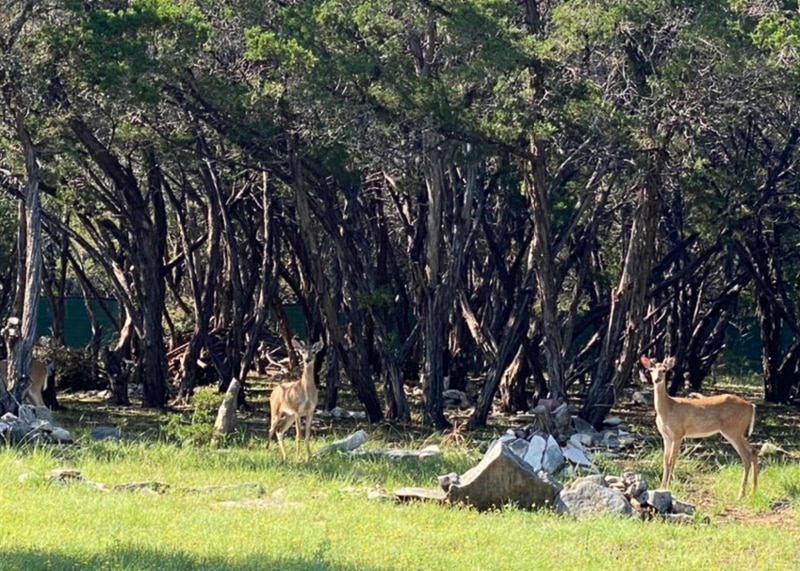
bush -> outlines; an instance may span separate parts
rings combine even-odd
[[[208,387],[194,391],[191,408],[188,414],[180,413],[171,416],[163,427],[163,434],[166,440],[185,445],[209,445],[214,437],[214,422],[216,414],[226,395],[217,391],[215,388]]]

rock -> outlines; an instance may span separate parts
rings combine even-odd
[[[575,417],[572,422],[574,430],[578,433],[590,434],[596,437],[597,431],[591,424],[584,420],[579,417]]]
[[[48,480],[58,482],[68,482],[83,481],[83,476],[80,471],[73,469],[52,469],[48,475]]]
[[[541,477],[529,464],[518,457],[505,445],[501,443],[489,450],[478,465],[472,468],[459,477],[457,481],[451,482],[446,497],[451,504],[465,504],[483,510],[498,508],[511,504],[527,509],[550,505],[559,493],[559,487],[545,477]]]
[[[228,435],[234,432],[237,422],[237,417],[236,413],[237,405],[237,396],[242,385],[235,377],[230,383],[223,400],[219,408],[214,427],[215,433],[223,435]]]
[[[397,501],[404,502],[415,500],[445,502],[447,498],[446,493],[440,490],[424,488],[408,487],[395,490],[394,495]]]
[[[114,491],[133,492],[139,492],[151,495],[159,495],[164,493],[169,490],[170,486],[171,485],[160,482],[154,481],[148,481],[144,482],[134,482],[114,485],[111,489]]]
[[[90,440],[110,440],[121,441],[127,439],[127,434],[117,428],[102,426],[98,426],[93,429],[90,434]]]
[[[651,391],[638,390],[633,393],[632,397],[632,401],[637,404],[649,406],[652,406],[653,398]]]
[[[447,492],[452,484],[459,481],[460,477],[457,473],[454,472],[439,476],[438,475],[437,480],[441,488],[446,492]]]
[[[590,447],[594,445],[595,441],[595,436],[589,433],[582,432],[580,433],[576,433],[570,436],[569,443],[573,446],[582,450],[586,447]]]
[[[569,442],[562,450],[565,459],[574,464],[585,467],[591,467],[592,465],[591,459],[588,456],[582,449],[576,447]]]
[[[683,514],[688,515],[693,517],[696,512],[696,506],[682,501],[677,500],[673,498],[671,506],[671,512],[677,514]]]
[[[413,458],[420,459],[424,459],[441,456],[442,453],[440,448],[436,445],[430,445],[418,450],[396,449],[387,450],[385,454],[388,458],[393,459]]]
[[[623,474],[622,481],[623,487],[622,492],[630,499],[635,498],[641,501],[640,498],[648,489],[647,483],[642,475],[632,472],[627,472]]]
[[[690,515],[681,513],[659,513],[660,516],[664,521],[681,524],[691,524],[695,522],[694,517]]]
[[[382,456],[395,460],[411,458],[421,460],[441,456],[441,449],[436,445],[430,445],[418,450],[402,449],[369,449],[353,451],[351,454],[361,456]]]
[[[334,418],[347,418],[349,415],[349,411],[341,407],[337,406],[330,410],[329,415]]]
[[[792,455],[785,450],[770,442],[764,442],[761,446],[759,453],[760,456],[782,455],[789,456]]]
[[[556,503],[556,510],[560,513],[568,514],[578,517],[609,514],[629,517],[634,513],[631,504],[619,490],[609,487],[602,475],[595,475],[580,478],[562,490]]]
[[[457,408],[468,408],[472,405],[467,394],[463,391],[455,389],[446,389],[442,394],[445,406]]]
[[[372,488],[367,491],[367,499],[375,501],[378,500],[388,500],[393,499],[393,496],[389,494],[381,487]]]
[[[623,449],[631,448],[635,446],[638,441],[636,436],[620,431],[617,441],[619,447]]]
[[[566,461],[561,448],[558,444],[553,436],[549,435],[544,453],[542,457],[542,468],[550,474],[555,474],[565,465]]]
[[[52,427],[48,435],[54,443],[63,444],[67,444],[74,443],[74,440],[71,435],[68,431],[60,427],[54,426],[56,427]]]
[[[658,513],[663,514],[671,512],[673,500],[672,495],[668,490],[657,489],[655,490],[649,490],[645,492],[638,497],[639,501],[644,505],[653,507]]]
[[[518,456],[523,459],[528,451],[530,444],[528,441],[521,437],[520,437],[507,444],[510,449]]]
[[[552,419],[554,431],[557,434],[566,436],[571,432],[572,420],[572,416],[567,404],[563,403],[552,412]]]
[[[368,435],[362,428],[347,437],[337,440],[318,451],[316,455],[322,455],[337,451],[353,451],[369,440],[368,439]]]
[[[547,447],[547,441],[542,436],[534,435],[531,439],[528,450],[523,459],[526,462],[532,467],[534,471],[538,471],[542,469],[542,461],[544,453]]]
[[[622,425],[622,420],[618,417],[614,416],[610,416],[606,418],[605,418],[603,422],[604,426],[614,427],[618,427],[621,423]]]

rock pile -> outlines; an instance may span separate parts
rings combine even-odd
[[[22,404],[19,408],[18,415],[7,413],[0,417],[0,441],[12,444],[18,444],[27,443],[36,445],[73,443],[73,439],[68,431],[58,426],[53,422],[51,412],[47,407]]]
[[[694,522],[695,506],[675,500],[668,490],[649,490],[643,477],[635,473],[626,473],[620,477],[595,474],[579,478],[564,487],[545,469],[536,470],[505,442],[498,441],[484,456],[480,463],[463,474],[447,474],[438,478],[441,489],[400,488],[393,493],[398,501],[431,500],[444,503],[467,505],[483,511],[511,505],[525,509],[552,508],[558,513],[578,518],[593,515],[637,516],[643,519],[651,519],[656,516],[666,520],[681,522]]]

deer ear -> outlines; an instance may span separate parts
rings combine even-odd
[[[640,359],[640,364],[647,369],[651,369],[652,365],[651,361],[648,357],[643,355]]]
[[[664,365],[666,369],[671,369],[674,367],[675,363],[675,358],[673,357],[669,357],[664,361]]]
[[[303,345],[300,341],[295,338],[294,337],[291,341],[293,348],[297,351],[301,351],[305,350]]]
[[[312,347],[312,351],[315,353],[321,351],[324,346],[324,341],[320,338]]]

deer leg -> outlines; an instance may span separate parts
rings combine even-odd
[[[726,434],[722,435],[730,442],[737,452],[741,459],[744,468],[744,472],[739,495],[740,500],[744,496],[748,477],[751,467],[753,467],[754,485],[753,491],[755,492],[757,481],[757,457],[754,453],[752,448],[743,435],[738,438],[733,438]]]
[[[664,437],[664,448],[663,471],[661,486],[664,490],[668,488],[671,478],[674,465],[680,451],[681,439],[677,439]]]
[[[751,446],[750,448],[751,452],[751,461],[753,473],[753,492],[755,493],[757,486],[759,467],[758,459],[759,451],[755,448]]]
[[[286,453],[283,441],[283,436],[286,431],[291,425],[292,421],[292,417],[282,418],[279,415],[273,418],[271,424],[270,433],[268,436],[268,447],[269,445],[269,441],[273,435],[275,435],[279,445],[283,460],[286,461]]]
[[[283,460],[286,461],[286,453],[283,441],[283,431],[278,431],[276,434],[277,439]]]
[[[298,414],[295,419],[296,435],[296,453],[299,457],[300,453],[300,449],[302,436],[301,429],[301,418],[302,418],[300,414]]]
[[[307,459],[310,459],[311,455],[310,448],[310,441],[311,423],[312,425],[311,419],[311,415],[306,417],[305,431],[305,435],[306,453]]]

